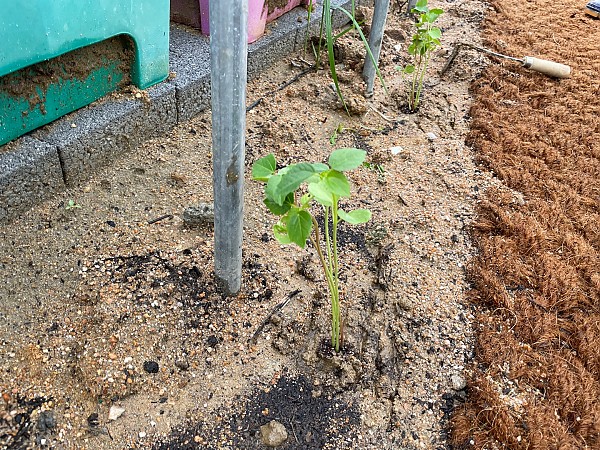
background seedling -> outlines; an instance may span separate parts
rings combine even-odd
[[[79,209],[82,207],[70,198],[65,206],[65,208],[66,210]]]
[[[333,132],[331,136],[330,137],[329,141],[331,145],[335,145],[337,141],[338,138],[345,129],[342,123],[340,123]]]
[[[416,24],[417,31],[412,37],[411,43],[408,48],[408,52],[412,57],[414,63],[403,67],[398,67],[402,72],[410,78],[407,90],[407,95],[408,107],[410,111],[416,111],[420,103],[424,79],[430,59],[434,50],[441,45],[440,39],[442,35],[440,28],[433,26],[433,24],[439,17],[443,13],[443,9],[429,9],[427,0],[418,0],[412,12],[419,15]]]
[[[379,184],[383,184],[386,182],[385,177],[385,170],[382,164],[374,163],[365,161],[363,164],[364,167],[377,173],[378,179]]]
[[[282,244],[295,244],[304,249],[308,239],[316,249],[328,286],[332,309],[331,343],[336,352],[339,352],[341,340],[341,322],[339,284],[339,255],[337,241],[338,227],[340,220],[352,224],[364,223],[370,220],[372,213],[364,208],[346,212],[338,206],[340,198],[350,198],[350,184],[344,172],[354,169],[362,165],[366,156],[366,151],[352,148],[334,150],[329,157],[328,164],[301,162],[284,167],[278,171],[275,156],[271,154],[256,161],[252,168],[252,176],[254,180],[266,183],[264,203],[271,212],[280,218],[273,228],[274,237]],[[317,221],[310,209],[315,203],[321,206],[324,216],[324,236],[321,235]]]

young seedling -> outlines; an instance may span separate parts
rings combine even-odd
[[[343,133],[345,129],[342,123],[339,123],[338,125],[332,134],[329,139],[329,141],[332,146],[336,144],[338,137]]]
[[[365,161],[363,164],[364,167],[377,173],[378,178],[378,182],[381,184],[385,184],[385,168],[380,164],[376,163],[372,163]]]
[[[81,207],[80,205],[76,204],[75,200],[69,199],[66,206],[65,205],[65,210],[80,209]]]
[[[276,160],[273,153],[254,162],[252,169],[252,176],[254,180],[266,183],[264,203],[271,212],[280,218],[273,228],[274,237],[282,244],[295,244],[304,249],[308,239],[316,250],[326,278],[331,302],[332,319],[331,332],[331,344],[337,353],[340,349],[341,322],[339,284],[339,254],[337,241],[338,225],[342,221],[352,224],[364,223],[370,220],[372,213],[364,208],[346,212],[339,207],[339,199],[350,197],[350,184],[344,172],[360,167],[365,159],[366,151],[352,148],[333,150],[328,160],[328,164],[303,162],[292,164],[277,170]],[[321,235],[317,221],[311,210],[311,206],[316,203],[321,206],[324,216],[324,236]]]
[[[398,67],[404,74],[409,76],[409,83],[407,91],[407,95],[408,107],[410,111],[416,111],[420,103],[424,79],[428,65],[434,50],[441,45],[440,41],[442,34],[440,28],[433,26],[434,23],[439,17],[443,13],[443,9],[429,9],[427,0],[418,0],[412,12],[419,15],[416,24],[417,31],[412,37],[411,43],[408,48],[408,53],[413,57],[413,63],[403,67]]]

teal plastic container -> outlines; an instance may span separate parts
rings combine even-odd
[[[76,109],[86,105],[115,90],[124,77],[123,64],[126,54],[110,58],[99,57],[100,64],[86,72],[77,68],[80,64],[89,65],[89,61],[78,61],[54,71],[47,82],[22,90],[17,85],[17,80],[23,85],[23,78],[35,83],[40,77],[41,63],[81,48],[102,42],[119,35],[128,35],[133,43],[133,63],[129,69],[132,82],[143,89],[162,81],[168,76],[169,34],[169,0],[0,0],[0,106],[0,145]]]

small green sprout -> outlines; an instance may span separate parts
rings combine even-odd
[[[341,325],[339,284],[339,255],[337,241],[338,227],[340,220],[350,224],[366,223],[371,217],[371,211],[364,209],[345,211],[339,207],[339,199],[350,197],[350,184],[344,172],[360,167],[365,160],[366,152],[355,148],[346,148],[333,151],[328,160],[328,164],[303,162],[292,164],[277,170],[276,160],[273,153],[256,161],[252,167],[252,176],[254,180],[266,183],[264,203],[273,214],[280,218],[273,228],[274,237],[282,244],[296,244],[301,248],[305,248],[307,240],[311,242],[318,254],[327,282],[331,301],[332,317],[332,331],[331,344],[337,353],[340,349]],[[322,207],[324,215],[324,236],[321,235],[317,221],[310,209],[314,202]],[[330,230],[330,218],[332,225]]]
[[[79,209],[82,207],[78,204],[74,201],[75,200],[69,199],[66,206],[65,205],[65,210]]]
[[[383,165],[377,163],[373,163],[365,161],[363,164],[364,167],[377,173],[379,183],[383,184],[386,182],[385,177],[385,170],[383,166]]]
[[[335,145],[339,136],[342,134],[345,129],[342,123],[340,123],[336,128],[330,137],[329,141],[331,145]]]

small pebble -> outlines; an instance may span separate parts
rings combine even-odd
[[[56,427],[56,420],[53,411],[42,411],[38,417],[37,424],[37,428],[42,432]]]
[[[88,426],[92,428],[98,427],[100,423],[98,413],[93,413],[89,415],[87,419]]]
[[[158,373],[159,369],[159,366],[157,362],[153,361],[145,361],[143,364],[143,369],[148,373]]]
[[[121,407],[114,405],[112,405],[109,411],[108,421],[112,421],[117,420],[125,411],[125,409]]]
[[[197,206],[192,206],[185,209],[182,217],[185,225],[190,226],[197,226],[202,224],[214,222],[214,207],[212,203],[201,203]]]
[[[459,375],[452,375],[451,378],[451,382],[452,388],[456,391],[461,391],[465,389],[467,385],[465,378]]]
[[[180,358],[182,359],[177,359],[175,362],[175,366],[178,368],[183,371],[187,370],[189,367],[189,363],[186,359]]]
[[[288,436],[287,431],[283,424],[277,421],[273,420],[267,424],[260,427],[261,439],[264,444],[269,447],[276,447],[281,445],[287,440]]]

